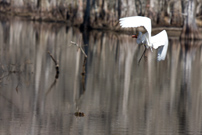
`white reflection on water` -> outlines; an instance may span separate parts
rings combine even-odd
[[[177,38],[170,37],[169,46],[166,60],[160,62],[156,61],[156,52],[148,52],[138,66],[138,60],[144,48],[136,45],[134,40],[130,36],[116,33],[92,31],[88,33],[81,33],[77,28],[67,28],[61,24],[54,24],[30,22],[25,22],[17,20],[13,21],[3,20],[0,26],[0,93],[0,134],[7,134],[96,134],[201,134],[202,116],[202,110],[201,106],[202,100],[201,94],[202,87],[201,83],[202,75],[201,69],[202,63],[201,42],[180,42]],[[87,43],[88,45],[83,47],[88,56],[86,64],[84,62],[84,55],[74,46],[70,46],[70,40],[82,45]],[[49,50],[58,61],[60,66],[60,71],[59,78],[55,80],[55,67],[54,63],[48,54]],[[84,116],[75,116],[75,112],[83,112]],[[85,73],[83,77],[80,73]]]

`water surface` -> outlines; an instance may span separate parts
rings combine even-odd
[[[202,128],[202,74],[201,70],[202,64],[201,41],[179,41],[177,37],[173,37],[169,33],[169,44],[168,51],[165,61],[157,62],[157,51],[148,51],[138,66],[138,61],[144,48],[137,45],[130,35],[127,35],[113,32],[93,31],[82,33],[78,29],[64,26],[63,24],[45,23],[29,22],[18,20],[2,20],[0,27],[0,130],[0,134],[60,135],[64,134],[77,135],[75,134],[94,135],[109,135],[114,134],[118,135],[131,134],[153,134],[157,135],[168,134],[187,134],[194,135],[201,134]],[[59,65],[59,77],[56,78],[55,64],[48,53],[49,51]],[[86,63],[83,53],[75,45],[71,45],[71,40],[82,46],[87,55]]]

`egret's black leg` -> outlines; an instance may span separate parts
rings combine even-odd
[[[138,64],[139,64],[141,60],[147,49],[145,45],[144,48],[145,46],[145,49],[142,55],[141,56],[141,57],[138,62]]]

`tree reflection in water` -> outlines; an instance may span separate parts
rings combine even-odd
[[[1,111],[0,116],[1,123],[0,130],[0,134],[79,134],[145,134],[181,134],[200,134],[202,125],[202,111],[201,106],[202,98],[201,91],[202,87],[201,82],[202,74],[201,70],[202,64],[201,41],[194,42],[180,41],[170,35],[168,52],[165,61],[158,62],[156,58],[157,53],[148,52],[146,56],[139,65],[137,64],[140,53],[144,48],[137,45],[134,40],[128,35],[110,32],[97,31],[93,31],[83,34],[76,28],[67,28],[61,24],[52,24],[32,22],[27,22],[16,20],[0,26],[1,31],[0,42],[0,90],[0,107]],[[46,51],[50,51],[55,58],[57,58],[60,64],[60,75],[54,87],[47,93],[55,78],[55,65]],[[83,54],[74,47],[69,46],[71,40],[81,45],[88,45],[83,49],[88,56],[86,60]],[[16,86],[18,86],[18,92],[16,92]]]

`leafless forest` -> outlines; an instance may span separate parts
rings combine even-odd
[[[120,30],[119,21],[118,23],[119,18],[123,17],[139,15],[142,16],[147,16],[151,18],[153,27],[154,26],[179,27],[183,27],[181,38],[196,39],[202,38],[197,28],[202,26],[202,0],[2,0],[0,4],[0,11],[5,14],[5,13],[11,16],[23,16],[28,18],[32,20],[61,22],[65,22],[69,25],[79,26],[81,28],[107,29]]]

